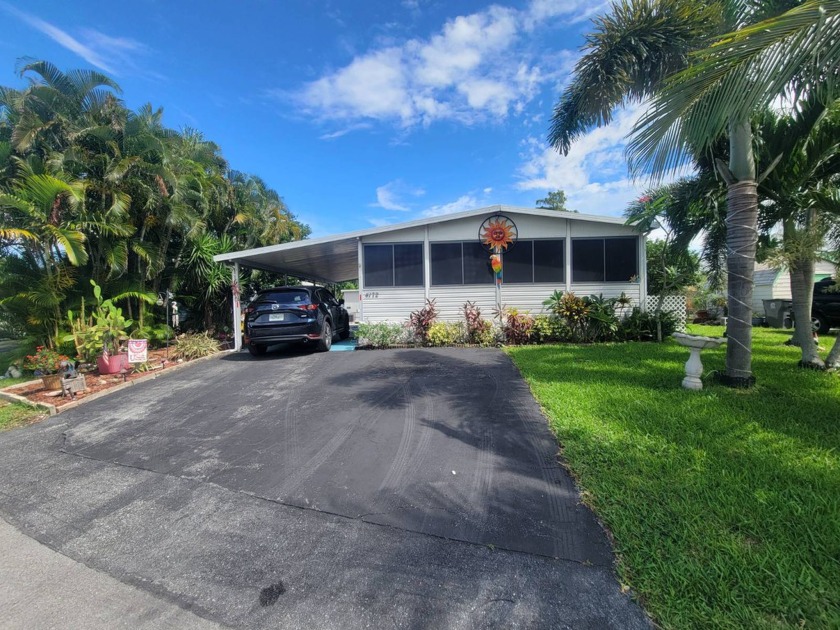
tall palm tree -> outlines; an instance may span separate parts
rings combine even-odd
[[[749,382],[751,375],[751,324],[752,280],[757,238],[758,184],[776,165],[769,164],[764,174],[757,176],[752,120],[755,113],[784,97],[794,107],[803,96],[816,95],[826,103],[837,97],[840,55],[836,42],[840,36],[840,0],[808,0],[781,14],[753,23],[754,12],[742,10],[737,19],[737,29],[700,51],[686,69],[669,78],[653,98],[648,111],[637,124],[627,151],[632,168],[647,167],[659,175],[684,162],[690,150],[705,149],[723,135],[728,133],[730,148],[729,164],[718,161],[719,171],[728,184],[727,251],[729,317],[727,357],[727,378],[736,383]]]
[[[783,237],[778,257],[790,273],[795,327],[794,341],[802,349],[801,366],[824,368],[812,339],[811,312],[815,263],[828,233],[840,215],[835,216],[826,200],[831,198],[832,191],[840,187],[840,102],[828,109],[813,95],[791,112],[782,114],[769,110],[757,117],[754,123],[759,154],[768,162],[776,156],[781,156],[775,167],[759,185],[759,192],[762,198],[762,223],[765,229],[781,224]]]
[[[588,52],[578,65],[575,79],[556,108],[550,140],[559,150],[568,150],[569,142],[590,125],[608,123],[612,109],[626,100],[651,98],[650,106],[634,130],[627,157],[634,173],[649,172],[655,179],[684,164],[728,133],[729,163],[719,168],[728,185],[727,222],[727,260],[729,317],[726,379],[732,385],[749,385],[754,380],[751,368],[751,313],[752,281],[757,235],[758,193],[751,115],[770,100],[791,91],[814,89],[831,94],[838,64],[831,65],[831,55],[836,55],[838,0],[796,2],[792,0],[725,0],[701,3],[672,0],[622,0],[613,5],[613,15],[597,22],[597,33],[588,39]]]

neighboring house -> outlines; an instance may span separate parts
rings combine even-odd
[[[766,264],[756,263],[754,275],[753,306],[753,311],[756,316],[766,316],[763,300],[792,300],[789,270],[772,267]],[[833,263],[825,261],[817,261],[815,266],[814,281],[815,282],[834,275],[836,267]]]
[[[500,300],[504,306],[537,313],[543,310],[542,302],[557,289],[581,295],[600,294],[610,298],[624,293],[638,306],[646,298],[645,237],[619,218],[506,206],[491,207],[354,232],[219,255],[214,260],[271,271],[325,283],[359,280],[359,298],[354,319],[366,322],[403,321],[429,299],[434,299],[442,320],[459,320],[462,304],[472,300],[489,318],[498,300],[489,255],[479,240],[479,228],[486,219],[503,214],[514,222],[519,235],[514,246],[503,257],[503,281]]]

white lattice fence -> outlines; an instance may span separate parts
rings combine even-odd
[[[663,301],[662,308],[663,312],[668,312],[675,316],[677,323],[677,329],[684,333],[687,314],[686,300],[685,296],[673,295],[675,296],[665,296]],[[658,304],[659,296],[647,296],[645,305],[648,312],[654,312]]]

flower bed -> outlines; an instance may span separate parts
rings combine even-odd
[[[159,373],[167,370],[182,363],[172,359],[166,360],[166,349],[149,350],[146,365],[157,368],[144,371],[138,371],[136,366],[132,366],[132,371],[126,374],[106,375],[100,375],[95,372],[86,373],[86,391],[77,393],[73,399],[69,396],[56,395],[54,391],[46,390],[40,380],[7,388],[4,391],[27,398],[30,402],[52,405],[58,408],[129,381],[138,379],[153,373]],[[170,356],[172,356],[172,349],[170,348]]]

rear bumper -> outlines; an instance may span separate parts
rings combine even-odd
[[[321,325],[316,321],[311,321],[300,325],[279,327],[271,326],[253,326],[246,329],[245,340],[246,344],[256,344],[263,345],[281,343],[309,342],[318,340],[321,335]]]

